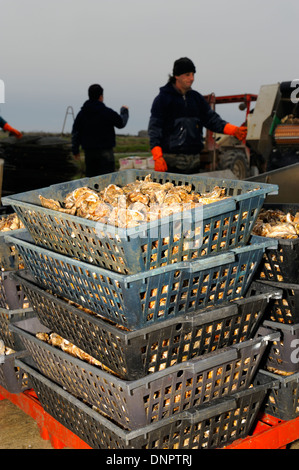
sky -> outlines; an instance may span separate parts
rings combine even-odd
[[[257,94],[262,85],[299,79],[298,50],[298,28],[299,0],[183,0],[4,0],[0,0],[0,83],[4,85],[3,96],[0,100],[0,115],[14,127],[24,132],[63,132],[71,132],[73,121],[72,109],[75,117],[87,97],[87,90],[90,84],[99,83],[104,89],[104,101],[107,106],[119,112],[121,105],[129,106],[129,120],[127,126],[116,133],[135,135],[141,130],[147,129],[152,102],[161,86],[165,85],[172,70],[174,61],[181,57],[190,57],[197,69],[193,88],[203,94],[227,95],[247,93]],[[222,118],[239,126],[244,120],[244,114],[236,104],[218,106],[216,110]]]

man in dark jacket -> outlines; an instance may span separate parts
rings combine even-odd
[[[200,153],[204,146],[202,130],[204,126],[213,132],[233,135],[242,141],[246,136],[247,127],[238,127],[226,122],[211,108],[203,96],[191,88],[193,83],[196,70],[192,61],[185,57],[175,61],[173,68],[173,74],[166,85],[160,88],[159,94],[153,101],[148,129],[150,141],[150,147],[155,163],[155,170],[189,174],[199,172],[200,164]]]
[[[12,135],[18,138],[21,138],[22,136],[21,132],[16,129],[15,129],[8,124],[6,120],[4,120],[0,115],[0,126],[3,130],[8,132]]]
[[[119,114],[105,105],[103,101],[103,88],[97,84],[89,86],[88,93],[89,98],[83,105],[74,122],[72,132],[72,151],[75,158],[79,160],[79,150],[81,145],[84,151],[86,171],[85,172],[87,177],[95,176],[115,171],[115,165],[113,149],[116,144],[115,131],[114,127],[120,129],[125,127],[127,123],[129,115],[128,108],[125,106],[121,107]]]

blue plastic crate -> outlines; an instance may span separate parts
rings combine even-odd
[[[264,202],[266,195],[277,191],[278,185],[204,177],[199,175],[184,175],[141,170],[128,170],[95,177],[76,180],[18,194],[4,197],[2,202],[13,207],[38,245],[101,267],[125,274],[133,274],[183,261],[190,261],[227,251],[233,248],[246,245],[260,209]],[[42,207],[38,195],[61,201],[74,189],[84,186],[97,190],[102,190],[110,184],[123,186],[138,179],[143,180],[150,173],[152,181],[162,183],[171,182],[176,185],[183,185],[191,184],[194,191],[202,193],[212,191],[215,186],[225,187],[228,198],[214,203],[188,210],[174,216],[164,217],[156,221],[149,222],[133,228],[123,229],[75,216]]]
[[[252,237],[250,245],[219,255],[196,261],[178,263],[132,275],[119,274],[57,253],[35,245],[27,232],[16,236],[8,235],[7,239],[17,246],[27,267],[37,284],[62,297],[72,301],[92,311],[113,322],[134,330],[184,314],[208,307],[214,307],[244,296],[253,279],[254,274],[266,247],[276,246],[276,241],[259,237]]]

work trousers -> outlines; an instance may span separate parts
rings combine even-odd
[[[191,155],[179,154],[163,154],[163,158],[164,158],[167,164],[168,169],[167,171],[169,172],[187,174],[192,174],[200,172],[200,154]]]
[[[115,170],[115,163],[113,149],[84,149],[85,159],[85,173],[86,177],[90,177],[104,174],[114,172]]]

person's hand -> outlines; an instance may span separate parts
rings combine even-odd
[[[247,127],[243,126],[238,127],[229,123],[227,123],[224,128],[223,132],[224,134],[233,136],[237,138],[241,141],[245,139],[247,134]]]
[[[234,136],[240,140],[241,141],[245,139],[247,134],[247,127],[243,126],[239,127],[238,126],[236,130],[235,131]]]
[[[167,164],[163,157],[162,147],[156,146],[151,151],[155,164],[155,168],[154,166],[155,171],[160,171],[164,172],[167,171]]]
[[[3,127],[4,132],[5,131],[7,131],[11,134],[18,138],[21,138],[22,137],[22,133],[16,129],[12,128],[7,122]]]
[[[156,160],[155,159],[155,164],[154,169],[155,171],[159,171],[166,172],[168,168],[167,169],[167,164],[163,157],[161,157]]]

